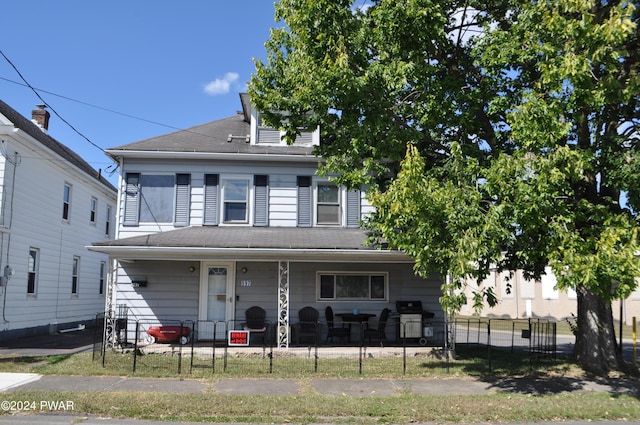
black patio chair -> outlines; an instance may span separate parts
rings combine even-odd
[[[254,335],[258,335],[261,336],[263,345],[267,341],[266,337],[268,333],[268,324],[266,321],[266,311],[262,308],[258,306],[252,306],[245,311],[245,317],[246,321],[243,325],[243,329],[250,332],[251,338],[252,340]]]
[[[333,337],[337,337],[341,341],[346,338],[347,342],[350,342],[350,328],[343,323],[342,323],[340,327],[335,326],[333,310],[331,306],[327,306],[325,309],[325,316],[328,328],[327,337],[327,343],[330,339],[333,343]]]
[[[296,324],[295,331],[295,338],[296,344],[299,344],[301,339],[306,337],[310,337],[315,345],[316,343],[317,345],[319,333],[319,313],[314,307],[307,306],[299,310],[298,315],[299,319],[299,323]]]
[[[381,345],[386,341],[386,335],[385,331],[391,310],[387,308],[384,308],[381,313],[378,322],[377,328],[369,328],[368,326],[364,329],[363,338],[367,338],[370,344],[372,341],[372,339],[376,339],[380,341]]]

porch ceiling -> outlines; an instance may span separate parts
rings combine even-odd
[[[368,233],[360,229],[334,228],[253,227],[227,226],[210,227],[194,226],[174,230],[127,238],[93,243],[88,249],[109,254],[111,257],[123,260],[148,259],[168,259],[183,260],[206,259],[256,260],[329,261],[376,261],[409,263],[413,261],[402,252],[364,245]]]

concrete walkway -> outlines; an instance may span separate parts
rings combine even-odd
[[[467,395],[503,392],[538,395],[571,392],[605,392],[613,395],[628,394],[640,397],[640,381],[627,379],[600,379],[586,380],[567,377],[549,378],[526,377],[484,380],[471,378],[436,378],[378,379],[369,378],[359,379],[318,378],[296,379],[262,378],[263,379],[221,377],[208,381],[196,379],[178,379],[90,376],[65,376],[12,373],[0,373],[0,392],[22,390],[121,392],[150,392],[182,394],[187,393],[211,393],[243,395],[289,395],[300,394],[305,386],[309,386],[320,394],[332,396],[389,396],[406,392],[424,395]]]

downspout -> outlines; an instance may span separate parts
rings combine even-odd
[[[8,282],[13,270],[9,265],[9,260],[11,240],[11,232],[13,213],[13,206],[15,187],[16,171],[20,161],[20,157],[18,151],[14,152],[14,157],[12,161],[6,153],[6,144],[3,139],[0,146],[2,155],[4,156],[7,162],[13,165],[10,200],[9,205],[9,222],[5,229],[8,229],[6,259],[5,271],[1,278],[5,279],[5,283],[3,286],[3,296],[2,319],[5,324],[10,322],[6,317],[6,303],[8,288]],[[6,200],[6,192],[2,199],[2,225],[5,226]],[[4,247],[4,231],[0,243],[0,259],[2,256],[2,251]],[[4,183],[2,187],[6,187]]]

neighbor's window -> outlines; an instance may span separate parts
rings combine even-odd
[[[106,208],[106,213],[105,230],[105,234],[108,238],[110,236],[111,224],[112,208],[109,204]]]
[[[334,184],[329,182],[318,182],[316,190],[316,206],[317,210],[316,219],[317,224],[341,224],[340,192],[339,188]]]
[[[71,195],[71,185],[69,184],[65,184],[64,186],[63,199],[63,211],[62,218],[65,220],[69,220],[70,209]]]
[[[74,296],[78,294],[78,283],[79,269],[80,257],[76,256],[73,257],[72,274],[72,279],[71,292]]]
[[[99,295],[103,295],[104,291],[104,287],[106,278],[106,262],[102,261],[100,264],[99,285]]]
[[[249,178],[230,178],[223,180],[223,221],[226,223],[247,223],[249,218],[248,211],[249,189]]]
[[[96,223],[97,213],[97,198],[93,197],[91,198],[90,207],[90,221],[91,225]]]
[[[36,294],[37,282],[38,264],[39,250],[35,248],[29,248],[28,267],[28,273],[27,290],[27,294],[34,295]]]
[[[318,299],[323,300],[385,300],[387,296],[388,276],[386,273],[331,273],[320,272],[317,277],[317,287]]]

